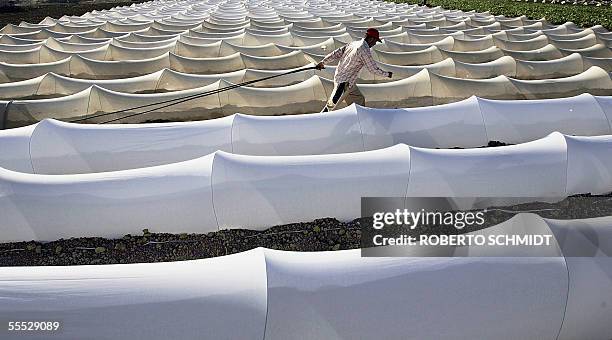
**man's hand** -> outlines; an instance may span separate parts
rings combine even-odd
[[[325,68],[324,64],[321,62],[319,63],[314,67],[318,70],[321,70]]]
[[[388,74],[388,78],[392,78],[393,72],[390,72],[389,70]]]

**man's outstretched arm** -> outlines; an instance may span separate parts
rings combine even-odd
[[[385,77],[391,78],[392,76],[392,72],[385,71],[378,67],[372,56],[369,52],[360,53],[360,56],[364,64],[368,70],[372,73]]]
[[[346,46],[346,44],[330,53],[326,56],[324,58],[317,66],[321,70],[325,64],[328,64],[336,61],[340,59],[344,53]]]

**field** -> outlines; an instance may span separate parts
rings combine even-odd
[[[444,339],[610,339],[612,335],[612,87],[612,8],[607,0],[588,0],[574,4],[541,1],[443,0],[386,2],[366,0],[158,0],[139,3],[105,0],[101,3],[53,4],[1,10],[0,44],[0,321],[0,338],[26,332],[43,339]]]

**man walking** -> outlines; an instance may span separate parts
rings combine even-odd
[[[355,103],[361,105],[365,105],[365,98],[355,84],[357,79],[358,74],[364,65],[371,72],[378,75],[391,78],[393,72],[384,71],[377,66],[371,55],[370,48],[378,42],[381,42],[378,30],[372,28],[368,28],[364,39],[353,42],[337,49],[326,56],[316,67],[319,70],[323,69],[326,64],[339,60],[334,77],[334,89],[331,96],[322,112],[327,112],[333,110],[340,101],[345,100],[348,105]]]

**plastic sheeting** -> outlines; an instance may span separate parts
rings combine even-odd
[[[557,251],[543,257],[494,257],[409,257],[363,258],[359,250],[301,253],[279,251],[260,248],[242,253],[210,259],[183,262],[60,267],[0,267],[0,292],[6,303],[0,305],[0,317],[63,320],[63,330],[57,337],[109,339],[126,336],[136,339],[165,339],[172,336],[188,339],[200,337],[286,339],[298,335],[304,339],[377,337],[411,339],[494,338],[498,339],[529,338],[548,339],[605,338],[612,330],[608,321],[612,316],[603,303],[610,303],[612,262],[607,253],[612,245],[612,221],[609,217],[583,220],[551,220],[528,214],[520,214],[508,221],[480,232],[516,233],[513,225],[520,224],[525,231],[537,227],[552,234]],[[576,252],[590,252],[592,257],[573,257]],[[596,244],[587,234],[599,239]]]
[[[442,104],[466,99],[477,92],[482,98],[497,99],[538,99],[562,97],[586,92],[597,95],[604,95],[612,91],[612,80],[607,72],[597,67],[592,67],[576,76],[546,80],[517,80],[503,76],[487,79],[466,79],[437,75],[426,68],[407,78],[385,83],[357,85],[366,98],[366,104],[371,107],[409,107]],[[315,76],[292,85],[268,88],[242,87],[161,109],[148,114],[136,116],[124,122],[141,122],[156,119],[174,120],[207,119],[239,112],[243,113],[273,115],[318,112],[333,89],[333,83],[325,78]],[[163,93],[141,94],[131,94],[108,90],[96,84],[79,92],[62,97],[47,99],[14,100],[5,113],[5,127],[16,127],[34,123],[45,118],[74,119],[97,113],[129,109],[138,105],[153,104],[161,101],[229,86],[225,79],[207,86]]]
[[[607,321],[610,317],[606,307],[611,301],[612,286],[608,281],[612,276],[612,261],[610,257],[611,251],[610,243],[612,236],[609,217],[585,220],[546,220],[547,224],[562,247],[569,275],[569,288],[565,319],[558,339],[587,338],[605,338],[605,334],[612,334],[612,327]],[[595,296],[590,292],[601,292],[602,296]]]
[[[1,185],[3,212],[10,223],[15,223],[19,228],[13,229],[8,227],[2,228],[8,238],[56,239],[56,235],[63,237],[84,232],[92,235],[97,234],[100,223],[106,225],[105,232],[116,236],[125,234],[125,222],[133,228],[127,233],[138,233],[144,226],[165,229],[170,216],[175,221],[172,228],[184,230],[200,230],[202,226],[215,226],[216,222],[213,213],[210,181],[212,161],[212,155],[182,164],[167,165],[160,169],[150,168],[144,172],[137,170],[130,170],[110,176],[85,175],[80,179],[65,177],[27,178],[18,173],[9,172],[2,170],[4,180]],[[68,219],[70,223],[47,224],[54,215],[61,220]],[[84,207],[77,203],[68,209],[61,208],[65,203],[69,204],[79,202],[87,202]],[[46,192],[42,197],[35,198],[38,185]],[[48,205],[44,202],[51,198],[55,203]],[[172,196],[171,203],[165,199]],[[30,210],[37,205],[37,211]],[[84,225],[91,230],[83,230]],[[94,210],[99,213],[90,214]]]
[[[96,172],[119,170],[165,164],[197,158],[219,150],[241,154],[278,156],[341,153],[380,149],[401,143],[425,148],[478,147],[485,146],[490,140],[514,144],[536,140],[554,131],[583,136],[612,134],[612,112],[607,112],[609,97],[595,97],[585,94],[580,96],[558,99],[513,101],[491,100],[474,97],[455,103],[428,107],[401,109],[374,109],[354,105],[329,113],[274,117],[239,115],[199,122],[132,125],[89,125],[65,123],[54,120],[47,120],[28,127],[0,132],[0,143],[7,146],[0,154],[0,167],[21,172],[33,172],[43,174],[62,174]]]
[[[0,38],[3,52],[26,55],[40,51],[40,58],[52,58],[51,51],[59,52],[86,52],[100,49],[104,46],[107,53],[101,55],[101,59],[112,60],[114,50],[125,59],[140,59],[143,53],[151,53],[151,56],[163,54],[163,49],[159,52],[154,52],[162,48],[173,47],[166,50],[180,55],[184,53],[191,54],[203,53],[209,57],[218,57],[240,52],[251,55],[272,56],[287,48],[302,49],[307,49],[313,52],[323,50],[346,43],[349,39],[342,35],[324,35],[307,37],[296,34],[292,35],[293,43],[284,43],[280,41],[275,41],[254,45],[244,45],[244,33],[233,33],[238,35],[213,38],[205,38],[201,36],[185,35],[149,36],[136,33],[114,38],[100,39],[85,38],[81,36],[42,40],[22,40],[18,41],[13,38]],[[431,42],[425,43],[404,43],[409,39],[401,35],[386,38],[384,42],[374,47],[374,51],[385,52],[415,52],[427,50],[432,48],[444,51],[465,52],[472,52],[476,53],[490,50],[491,44],[479,44],[488,47],[480,48],[475,43],[495,36],[490,35],[467,40],[456,40],[452,37],[437,37],[429,34]],[[584,48],[600,50],[599,44]],[[554,46],[549,44],[544,46],[557,50]],[[512,50],[506,47],[501,50]],[[523,52],[536,51],[537,49]],[[39,49],[40,45],[45,48]]]
[[[410,180],[408,184],[407,195],[417,197],[427,196],[440,197],[477,197],[481,196],[514,197],[545,197],[564,196],[566,192],[565,188],[568,151],[564,137],[560,134],[552,134],[545,138],[514,146],[507,146],[500,150],[492,149],[442,150],[415,148],[411,150]],[[601,189],[610,191],[611,188],[602,187]]]
[[[483,63],[466,63],[448,58],[432,64],[412,66],[401,66],[383,63],[379,63],[379,67],[392,71],[395,76],[391,79],[371,74],[364,69],[357,78],[359,83],[380,83],[407,78],[425,69],[440,75],[470,79],[479,79],[490,78],[502,75],[520,79],[562,78],[579,74],[593,66],[597,66],[605,70],[610,69],[605,59],[597,58],[586,59],[575,53],[566,57],[548,61],[519,61],[507,56]],[[161,86],[154,82],[169,73],[182,73],[168,68],[148,74],[129,78],[112,79],[107,81],[80,79],[71,77],[68,75],[82,75],[95,70],[98,75],[92,75],[93,78],[109,78],[121,64],[111,63],[106,65],[107,72],[93,66],[101,62],[83,59],[70,60],[65,71],[60,63],[55,68],[59,73],[50,72],[31,79],[0,84],[0,99],[14,99],[38,95],[60,96],[74,93],[79,90],[84,90],[87,84],[96,84],[111,90],[119,88],[124,92],[166,90],[175,90]],[[294,65],[299,67],[312,64],[303,64],[302,56],[293,51],[289,54],[272,58],[253,57],[242,55],[241,61],[236,54],[218,59],[206,59],[206,66],[201,66],[201,60],[190,58],[176,59],[176,64],[170,63],[170,67],[184,71],[193,71],[199,74],[186,73],[181,75],[181,79],[174,79],[175,88],[185,88],[196,87],[192,79],[201,79],[201,73],[211,79],[228,77],[227,73],[213,74],[206,74],[212,72],[245,72],[244,68],[254,66],[252,72],[274,68],[282,68],[278,61],[296,59]],[[300,74],[280,77],[278,86],[286,85],[298,77],[302,80],[315,74],[314,70]],[[336,67],[330,66],[322,72],[315,73],[331,80]],[[53,92],[53,83],[57,84],[57,92]],[[158,58],[154,58],[151,63],[159,63]],[[271,70],[279,75],[283,70]],[[149,83],[143,83],[142,79],[149,79]],[[86,66],[87,62],[95,64]],[[82,62],[81,67],[75,66]],[[217,68],[219,61],[222,65]],[[69,68],[71,72],[64,72]],[[235,58],[236,65],[232,64]],[[7,69],[8,74],[13,73]],[[195,63],[191,67],[189,63]],[[257,82],[254,86],[260,86]]]
[[[399,145],[392,148],[362,153],[358,156],[354,154],[311,156],[262,157],[233,155],[221,152],[217,153],[213,167],[213,185],[215,193],[215,211],[220,228],[226,228],[246,222],[244,218],[249,214],[249,225],[258,226],[283,224],[283,221],[308,221],[323,216],[337,216],[345,221],[359,216],[361,197],[400,196],[404,195],[411,162],[409,149],[404,145]],[[239,202],[235,197],[242,197]]]
[[[263,252],[256,250],[246,253],[207,260],[146,264],[103,266],[40,267],[35,276],[30,268],[2,268],[2,299],[9,298],[14,302],[0,306],[0,316],[14,318],[62,319],[63,329],[56,338],[91,339],[111,339],[126,337],[133,339],[165,339],[172,337],[183,339],[196,339],[204,336],[219,339],[240,339],[263,338],[266,320],[267,298],[266,266]],[[20,280],[33,283],[18,288],[10,284]],[[30,336],[32,338],[49,339],[50,334]]]
[[[560,326],[567,278],[562,258],[532,259],[500,258],[496,259],[438,258],[359,258],[359,251],[320,253],[290,253],[266,250],[266,262],[268,270],[268,322],[266,326],[266,339],[286,339],[297,333],[307,339],[334,338],[374,338],[382,336],[391,339],[419,339],[433,337],[441,339],[470,338],[510,338],[516,336],[528,338],[554,338]],[[530,312],[514,304],[524,300],[527,305],[544,310],[546,315],[538,313],[529,319]],[[466,327],[467,319],[482,323],[482,327]],[[513,326],[516,321],[523,325],[520,330]],[[343,303],[329,303],[342,298]]]
[[[92,174],[68,175],[39,175],[19,173],[2,169],[0,175],[0,207],[4,214],[0,226],[2,241],[29,240],[50,240],[75,236],[119,237],[124,234],[137,232],[145,226],[155,232],[206,232],[220,228],[264,228],[272,225],[309,221],[325,216],[348,220],[360,217],[360,197],[440,196],[445,197],[559,197],[581,193],[599,193],[612,191],[612,163],[608,160],[612,139],[608,137],[567,137],[559,133],[554,133],[542,139],[518,145],[494,148],[459,150],[440,150],[409,147],[402,144],[379,150],[356,153],[302,156],[250,156],[233,154],[221,151],[189,161],[147,168]]]

